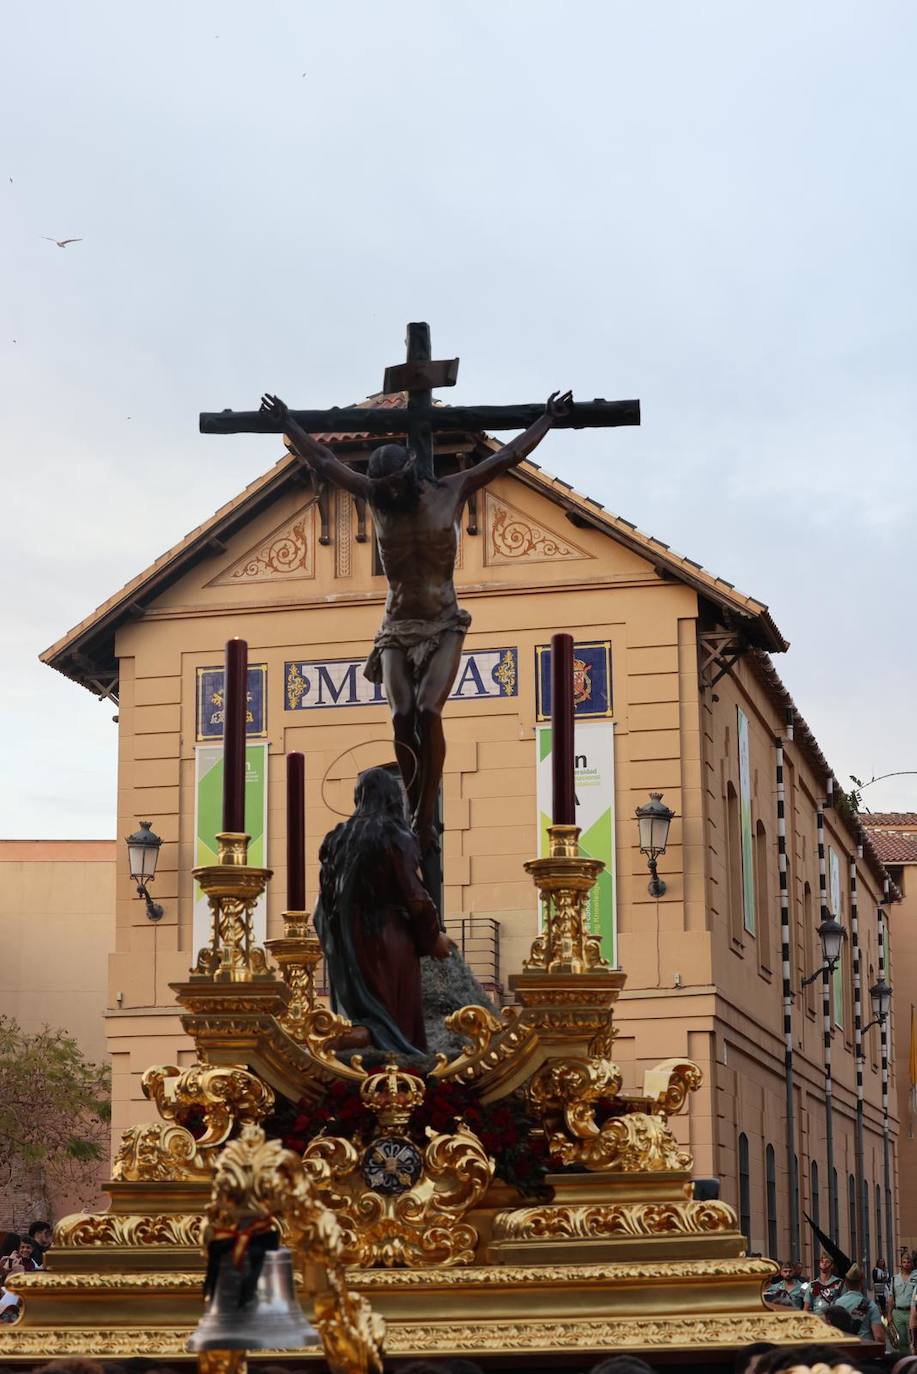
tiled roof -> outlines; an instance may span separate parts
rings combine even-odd
[[[406,407],[407,393],[403,391],[394,393],[381,393],[369,396],[364,401],[356,403],[354,409],[402,409]],[[350,443],[376,441],[386,436],[364,432],[328,432],[315,434],[313,437],[325,443]],[[434,405],[444,404],[434,398]],[[393,428],[393,433],[398,433],[397,429]]]
[[[862,813],[860,818],[884,864],[906,864],[917,863],[917,812],[892,812],[888,813]]]
[[[879,830],[871,830],[867,827],[875,848],[882,862],[887,865],[906,864],[917,864],[917,833],[907,833]]]

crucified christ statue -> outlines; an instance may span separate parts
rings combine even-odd
[[[384,444],[371,453],[366,474],[352,469],[303,429],[282,400],[265,394],[260,411],[285,434],[293,450],[321,479],[366,500],[372,513],[380,556],[388,585],[384,616],[363,672],[370,681],[383,683],[392,717],[396,756],[410,803],[413,827],[423,853],[439,846],[435,817],[445,755],[442,710],[452,688],[471,616],[459,606],[453,580],[461,512],[467,498],[530,454],[556,422],[571,416],[572,393],[552,393],[541,415],[500,450],[465,471],[438,478],[413,450],[396,443]]]

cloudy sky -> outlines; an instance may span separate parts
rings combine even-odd
[[[463,4],[303,0],[137,5],[53,2],[5,7],[0,76],[0,254],[0,418],[4,483],[4,775],[0,836],[114,835],[116,730],[111,708],[37,662],[37,654],[274,460],[278,445],[263,438],[205,439],[196,432],[198,410],[254,406],[265,387],[307,406],[347,402],[379,388],[384,364],[399,360],[405,320],[430,319],[436,355],[463,358],[455,401],[531,401],[567,384],[581,397],[641,397],[642,429],[550,436],[538,457],[546,467],[768,604],[792,647],[777,665],[841,779],[917,768],[914,707],[915,360],[915,171],[917,7],[889,0],[654,3],[463,0]],[[900,777],[865,794],[873,808],[917,807],[917,777]],[[41,236],[82,238],[62,250]]]

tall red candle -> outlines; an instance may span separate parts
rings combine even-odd
[[[552,811],[554,824],[575,825],[574,748],[573,639],[570,634],[561,633],[551,636],[551,709],[552,731]]]
[[[224,674],[223,795],[223,828],[224,832],[241,833],[245,832],[245,762],[247,698],[247,642],[234,637],[226,643]]]
[[[303,753],[293,752],[286,755],[287,808],[286,813],[287,837],[287,909],[293,911],[305,911],[305,762]]]

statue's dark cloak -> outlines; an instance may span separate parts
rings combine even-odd
[[[439,932],[437,911],[418,873],[419,849],[404,820],[403,796],[399,782],[383,769],[372,769],[361,777],[357,790],[357,809],[353,816],[327,835],[320,850],[320,894],[313,921],[325,956],[334,1009],[356,1025],[368,1028],[375,1048],[416,1055],[427,1052],[421,989],[420,956],[431,953]]]

